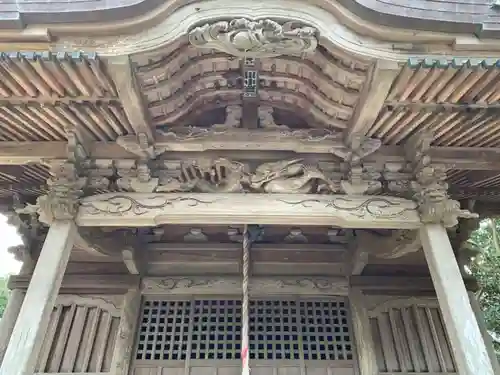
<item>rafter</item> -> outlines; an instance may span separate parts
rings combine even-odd
[[[348,141],[356,134],[360,134],[365,135],[368,130],[375,122],[395,79],[400,71],[400,68],[396,62],[390,62],[378,61],[373,67],[370,73],[369,82],[365,87],[362,93],[353,116],[350,120],[349,125],[346,129],[345,137]]]
[[[115,84],[118,95],[123,105],[127,117],[136,134],[144,133],[151,140],[154,134],[151,128],[151,123],[149,118],[147,109],[140,91],[138,83],[131,67],[131,63],[128,56],[120,56],[108,58],[109,73]]]

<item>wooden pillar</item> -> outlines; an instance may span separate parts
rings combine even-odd
[[[5,311],[0,322],[0,364],[1,364],[11,336],[25,296],[25,291],[18,289],[14,289],[10,293]],[[26,275],[32,273],[34,266],[34,262],[30,256],[24,256],[25,259],[20,270],[19,275]]]
[[[54,221],[50,227],[35,268],[8,345],[5,354],[3,362],[0,368],[0,375],[30,375],[34,373],[38,357],[49,322],[51,313],[55,302],[70,255],[76,231],[74,221]]]
[[[424,224],[419,231],[423,247],[443,316],[444,321],[455,357],[458,373],[462,375],[495,375],[490,361],[485,343],[482,336],[474,313],[470,304],[468,295],[445,228],[439,224]]]
[[[351,288],[349,295],[349,299],[352,317],[357,354],[359,366],[359,375],[377,375],[378,373],[375,349],[371,331],[369,318],[365,303],[364,304],[362,291],[358,288]]]
[[[469,290],[468,294],[472,309],[474,311],[481,333],[486,345],[487,350],[495,372],[495,374],[500,374],[500,365],[497,358],[493,345],[492,339],[487,329],[483,313],[481,309],[475,294]]]
[[[141,293],[138,288],[129,290],[127,294],[125,294],[122,306],[122,310],[118,332],[112,359],[111,370],[111,375],[128,375],[131,358],[140,311],[141,301]]]

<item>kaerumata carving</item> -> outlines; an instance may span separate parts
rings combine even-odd
[[[206,48],[218,50],[239,57],[251,57],[258,58],[273,57],[281,55],[301,55],[315,51],[317,44],[317,30],[311,27],[296,27],[292,21],[282,24],[269,19],[254,21],[242,18],[229,21],[221,21],[197,27],[189,32],[189,40],[192,45],[199,48]]]

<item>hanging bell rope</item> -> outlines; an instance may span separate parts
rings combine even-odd
[[[242,375],[250,375],[249,360],[249,284],[250,251],[250,249],[253,243],[261,236],[262,232],[261,228],[256,225],[245,225],[244,229],[243,240],[242,278],[242,325],[241,348],[242,371]]]

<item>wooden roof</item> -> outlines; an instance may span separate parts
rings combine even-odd
[[[157,142],[174,142],[168,134],[191,126],[207,129],[233,120],[233,126],[246,128],[243,117],[230,111],[246,105],[242,93],[244,82],[241,61],[227,54],[195,49],[182,38],[176,42],[153,51],[133,55],[128,59],[102,58],[96,53],[53,53],[45,52],[3,53],[0,58],[0,158],[0,197],[7,206],[15,192],[30,201],[45,191],[49,173],[48,160],[65,158],[67,133],[74,132],[92,148],[88,175],[108,178],[110,184],[92,188],[89,193],[116,190],[117,161],[137,159],[136,155],[114,142],[123,136],[150,132]],[[321,43],[315,53],[303,59],[286,56],[258,59],[259,85],[255,124],[261,128],[266,121],[296,129],[327,129],[332,136],[348,137],[352,134],[362,134],[382,140],[383,146],[364,162],[380,174],[384,183],[385,162],[405,162],[405,143],[417,132],[430,131],[434,134],[433,148],[436,162],[447,164],[450,190],[455,198],[500,201],[500,121],[497,113],[500,109],[500,62],[495,59],[409,59],[406,64],[384,66],[380,61],[366,60]],[[184,158],[220,156],[248,161],[254,166],[264,161],[295,157],[326,163],[334,172],[342,162],[326,152],[311,149],[294,154],[261,147],[262,151],[248,150],[244,153],[228,150],[208,144],[205,153],[170,152],[159,157],[158,161],[171,163]]]

